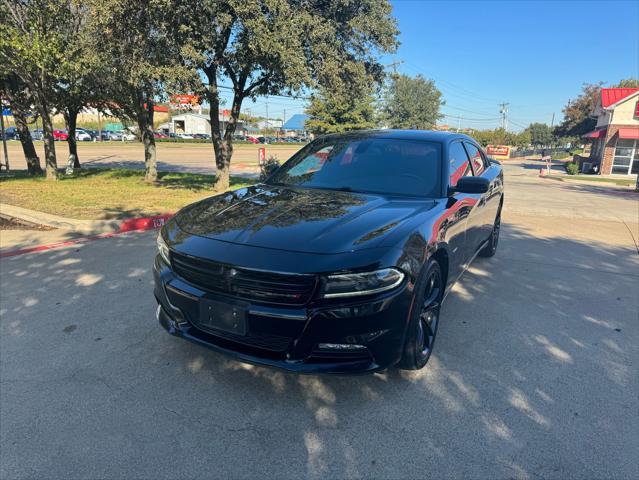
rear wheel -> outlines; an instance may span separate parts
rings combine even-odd
[[[491,257],[495,255],[499,239],[501,219],[501,207],[497,214],[490,237],[488,242],[483,249],[479,251],[478,255],[482,257]]]
[[[410,370],[421,369],[427,362],[432,352],[439,322],[441,300],[443,296],[444,288],[441,269],[437,261],[431,259],[417,285],[417,295],[414,301],[413,308],[404,346],[403,354],[399,364],[399,368]]]

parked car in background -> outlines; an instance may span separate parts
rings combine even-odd
[[[11,127],[6,127],[4,132],[4,136],[6,140],[19,140],[19,135],[16,127],[10,126]]]
[[[251,136],[247,136],[246,139],[248,141],[252,143],[256,144],[260,143],[258,139],[255,137]]]
[[[192,137],[195,139],[211,139],[211,135],[204,133],[197,133],[192,135]]]
[[[93,137],[89,132],[82,128],[77,128],[75,133],[75,137],[77,141],[93,141]]]
[[[59,141],[66,141],[68,138],[68,132],[65,130],[54,130],[53,133],[54,140]]]
[[[422,369],[431,355],[440,320],[440,307],[448,292],[477,255],[491,258],[497,249],[503,200],[503,174],[500,164],[490,161],[476,140],[460,133],[379,129],[320,137],[296,154],[260,184],[201,200],[182,209],[164,225],[157,239],[158,251],[154,264],[155,296],[158,302],[157,318],[167,332],[245,361],[305,373],[373,372],[395,365],[408,369]],[[467,315],[478,315],[470,301]],[[501,293],[484,291],[483,296]]]
[[[247,137],[243,135],[242,135],[237,134],[232,136],[233,141],[247,141]]]
[[[263,144],[267,144],[269,143],[267,138],[263,136],[258,136],[257,139],[258,143]]]
[[[93,140],[97,140],[99,141],[101,136],[103,137],[105,132],[103,131],[101,132],[97,130],[85,130],[86,132],[90,134]],[[102,138],[103,139],[104,141],[104,138]]]
[[[137,138],[137,136],[129,130],[125,129],[118,132],[121,140],[126,141],[135,141]]]
[[[36,129],[32,131],[31,134],[33,140],[43,140],[44,136],[43,130],[41,129]]]
[[[157,131],[153,134],[155,139],[161,139],[170,138],[168,137],[170,136],[165,133],[158,131]]]
[[[114,141],[122,141],[122,135],[120,131],[110,131],[108,132],[109,140]]]
[[[183,133],[179,133],[178,135],[177,133],[177,137],[183,139],[193,139],[194,137],[190,134]]]

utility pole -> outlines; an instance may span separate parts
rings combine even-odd
[[[268,130],[269,124],[269,120],[268,103],[268,98],[267,96],[266,103],[266,121],[265,125]]]
[[[282,123],[281,123],[279,131],[284,135],[284,131],[283,127],[284,123],[286,120],[286,108],[284,108],[283,115]]]
[[[396,60],[383,66],[390,67],[393,69],[393,75],[396,76],[397,74],[397,67],[403,63],[404,63],[403,60]]]
[[[507,130],[507,119],[508,107],[509,103],[501,103],[500,106],[500,113],[502,117],[502,129]]]
[[[551,131],[554,125],[555,114],[553,111],[551,122]]]
[[[463,115],[459,115],[461,116],[458,116],[458,125],[457,132],[460,132],[461,128],[462,121],[463,117]]]

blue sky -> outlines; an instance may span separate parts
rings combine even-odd
[[[442,111],[449,116],[442,121],[457,126],[459,115],[463,116],[462,126],[475,128],[492,128],[499,125],[499,102],[509,102],[510,129],[518,130],[534,121],[550,123],[554,111],[556,124],[561,118],[561,110],[568,99],[576,97],[580,92],[582,83],[604,81],[611,84],[628,77],[639,77],[639,2],[634,1],[413,1],[392,1],[394,15],[398,21],[401,44],[396,55],[382,59],[388,64],[395,59],[403,61],[397,70],[412,76],[420,73],[434,80],[443,93],[447,104]],[[285,98],[269,97],[269,116],[273,117],[303,112],[304,102]],[[266,99],[260,98],[257,103],[245,102],[253,114],[265,115]]]

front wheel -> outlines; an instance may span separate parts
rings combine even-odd
[[[420,369],[425,366],[432,352],[439,322],[440,306],[444,291],[443,281],[440,266],[436,260],[430,260],[416,287],[417,293],[414,302],[403,351],[399,365],[400,369],[413,370]]]
[[[482,257],[491,257],[495,255],[499,239],[501,219],[501,207],[497,214],[490,237],[488,242],[483,249],[479,251],[478,255]]]

